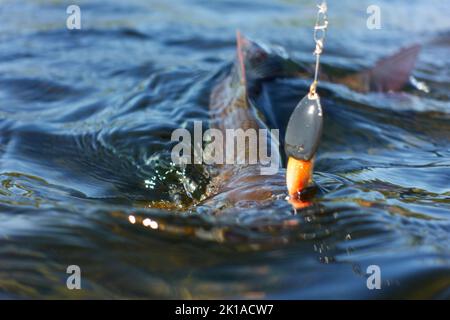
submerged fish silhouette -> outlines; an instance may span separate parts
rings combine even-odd
[[[261,93],[261,85],[263,81],[281,77],[312,77],[312,69],[308,66],[290,59],[283,49],[276,47],[270,48],[247,39],[237,32],[237,58],[230,72],[219,81],[212,91],[210,96],[211,126],[225,132],[226,129],[247,129],[252,128],[256,130],[267,128],[266,118],[273,118],[273,111],[266,107],[263,115],[255,105]],[[241,201],[263,201],[285,193],[285,183],[284,176],[280,174],[269,176],[259,175],[261,164],[251,164],[247,162],[236,165],[220,165],[219,174],[211,181],[209,200],[219,198],[231,204]],[[342,77],[335,77],[331,75],[323,75],[322,80],[342,83],[354,90],[362,92],[373,91],[398,91],[407,83],[420,49],[418,45],[403,49],[389,57],[381,59],[373,68]],[[309,165],[297,167],[287,174],[301,175],[301,181],[311,181],[313,154]],[[278,150],[272,150],[278,160],[282,158]],[[248,144],[245,144],[245,154],[248,160]],[[316,146],[301,146],[315,151]],[[307,204],[300,202],[295,205],[299,207]],[[311,141],[312,145],[319,141]]]

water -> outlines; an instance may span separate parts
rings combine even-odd
[[[382,11],[382,30],[366,29],[366,9],[370,1],[334,1],[329,3],[330,26],[323,63],[331,75],[373,66],[377,59],[413,42],[424,44],[413,75],[431,88],[429,93],[408,87],[400,94],[357,93],[339,84],[321,83],[321,92],[325,116],[324,133],[317,157],[315,179],[319,189],[312,206],[295,215],[282,197],[260,203],[240,203],[235,206],[211,207],[201,202],[210,178],[208,168],[194,165],[185,170],[170,165],[170,133],[181,126],[191,128],[194,120],[208,121],[209,94],[218,75],[228,71],[235,52],[235,29],[270,44],[283,45],[297,61],[310,62],[313,45],[311,28],[315,18],[314,2],[281,0],[219,1],[81,1],[82,31],[68,31],[65,27],[67,1],[1,1],[0,18],[0,298],[418,298],[450,298],[450,79],[448,3],[440,1],[378,2]],[[306,91],[311,79],[280,79],[265,85],[279,114],[294,106]],[[80,265],[82,272],[82,291],[66,290],[67,265]],[[367,290],[367,266],[379,265],[382,277],[382,290]],[[284,194],[284,185],[275,179],[271,184],[247,186],[251,189],[266,188]]]

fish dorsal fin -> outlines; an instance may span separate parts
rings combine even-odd
[[[268,46],[264,44],[250,40],[237,31],[236,35],[237,39],[237,65],[239,76],[239,81],[248,88],[248,86],[252,86],[256,80],[257,81],[272,79],[278,77],[294,77],[305,70],[306,67],[292,60],[283,48],[274,46]]]
[[[239,79],[241,84],[245,87],[247,83],[246,78],[245,59],[244,44],[245,38],[243,38],[239,30],[236,31],[237,52],[237,56],[239,72]]]

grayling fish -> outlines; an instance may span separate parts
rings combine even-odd
[[[292,60],[282,50],[266,47],[243,37],[237,32],[237,58],[230,72],[213,88],[210,98],[210,106],[212,127],[222,131],[225,138],[225,129],[267,129],[266,120],[254,105],[263,81],[280,77],[304,77],[313,78],[312,68]],[[245,156],[245,164],[233,165],[219,165],[219,174],[213,179],[211,183],[208,201],[220,199],[232,204],[241,201],[264,201],[285,193],[285,177],[281,174],[267,176],[259,174],[261,168],[261,164],[250,164],[247,160],[249,155],[248,144],[245,144],[245,151],[240,157]],[[399,91],[409,82],[409,77],[420,49],[418,44],[404,49],[389,57],[384,58],[377,62],[374,68],[342,77],[336,77],[325,74],[321,75],[322,80],[345,84],[350,88],[359,92],[378,91]],[[295,165],[289,165],[286,173],[289,190],[302,191],[312,180],[314,154],[321,136],[304,132],[308,139],[297,139],[302,149],[312,150],[307,159],[295,160]],[[295,117],[295,122],[304,127],[321,127],[322,115],[306,116],[305,112],[300,113],[295,110],[290,118]],[[295,141],[295,135],[302,135],[302,129],[294,128],[285,133],[294,137],[291,141]],[[295,207],[302,207],[309,204],[297,199],[295,203]],[[277,159],[282,158],[278,150],[271,150]],[[235,158],[236,162],[243,159]]]

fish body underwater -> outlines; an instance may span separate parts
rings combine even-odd
[[[241,36],[238,31],[237,36],[237,58],[229,74],[225,75],[212,90],[210,98],[211,126],[221,131],[226,137],[226,129],[243,130],[253,129],[257,132],[261,129],[268,129],[264,117],[253,104],[250,96],[254,95],[265,75],[272,77],[276,75],[276,70],[261,70],[257,67],[270,67],[267,63],[272,61],[267,58],[267,52],[257,45]],[[240,201],[262,201],[271,199],[278,194],[283,194],[284,188],[284,179],[282,175],[261,175],[261,164],[249,164],[250,153],[249,143],[245,143],[243,152],[234,152],[233,164],[220,165],[220,172],[211,183],[212,196],[214,200],[221,199],[232,205]],[[272,149],[271,156],[276,163],[280,163],[281,156],[278,149]],[[256,66],[252,64],[259,59],[261,63]],[[257,71],[265,73],[259,75]]]

